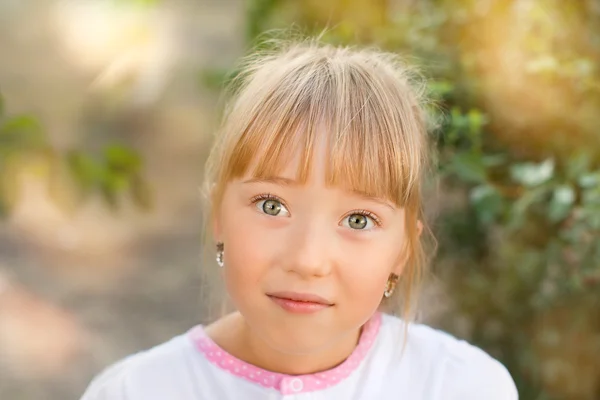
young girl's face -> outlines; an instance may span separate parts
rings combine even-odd
[[[378,308],[390,273],[400,274],[405,258],[405,229],[403,209],[383,199],[374,198],[339,187],[329,187],[325,181],[327,157],[325,146],[317,145],[308,180],[302,184],[297,181],[299,154],[277,175],[260,180],[248,175],[228,183],[215,220],[215,237],[225,244],[225,280],[230,297],[252,331],[277,350],[296,354],[320,351],[348,335],[354,335]]]

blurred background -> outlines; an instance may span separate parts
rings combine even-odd
[[[205,160],[219,116],[221,87],[234,72],[233,64],[261,34],[272,29],[294,26],[310,33],[329,27],[324,40],[341,44],[371,44],[406,55],[430,80],[433,143],[437,148],[436,170],[440,178],[429,189],[428,205],[439,246],[419,318],[481,346],[508,366],[524,400],[600,400],[600,1],[520,0],[98,0],[94,1],[0,0],[0,400],[78,399],[93,376],[111,362],[180,334],[205,317],[200,291],[202,209],[199,190]]]

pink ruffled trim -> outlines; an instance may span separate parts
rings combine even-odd
[[[211,363],[228,372],[267,388],[274,388],[284,394],[290,394],[322,390],[337,384],[350,375],[359,366],[370,350],[377,336],[381,323],[381,313],[376,313],[364,326],[358,345],[349,357],[340,365],[330,370],[314,374],[294,376],[272,372],[257,367],[238,359],[225,351],[221,348],[207,336],[202,326],[197,326],[189,331],[189,336],[195,346]]]

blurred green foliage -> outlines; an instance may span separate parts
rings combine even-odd
[[[110,206],[116,208],[118,204],[119,196],[123,193],[128,193],[137,205],[144,209],[151,208],[151,191],[149,185],[142,177],[142,162],[139,154],[130,148],[113,144],[105,148],[98,158],[79,150],[73,150],[68,153],[67,158],[68,167],[82,194],[100,193]]]
[[[6,217],[16,204],[21,194],[23,179],[28,175],[34,176],[47,184],[48,196],[66,211],[71,212],[90,195],[101,195],[110,207],[117,208],[120,199],[127,195],[131,197],[136,205],[144,209],[151,207],[151,195],[149,185],[143,177],[142,161],[135,151],[125,146],[114,144],[108,146],[101,150],[100,155],[76,149],[71,150],[64,154],[59,153],[50,143],[41,125],[34,117],[27,115],[6,115],[4,101],[0,95],[0,217]]]
[[[442,123],[431,133],[438,150],[442,208],[435,229],[440,245],[434,273],[448,284],[454,305],[451,312],[440,322],[448,331],[469,335],[470,339],[500,359],[511,371],[523,399],[600,399],[600,243],[600,70],[600,8],[593,2],[470,0],[379,1],[353,0],[314,1],[254,0],[248,5],[247,37],[249,45],[272,28],[285,28],[294,24],[316,34],[326,30],[325,41],[342,44],[371,44],[410,56],[430,79],[429,87]],[[207,82],[216,87],[229,74],[212,73]]]

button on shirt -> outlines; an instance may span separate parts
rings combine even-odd
[[[395,317],[378,313],[365,325],[356,349],[342,364],[330,370],[308,375],[292,376],[263,370],[236,358],[217,346],[205,333],[202,326],[197,326],[188,332],[152,349],[129,357],[109,368],[94,380],[81,400],[153,400],[176,399],[180,400],[229,399],[264,400],[378,399],[445,400],[517,400],[518,396],[513,380],[504,366],[478,348],[442,332],[420,324],[410,324],[406,332],[404,322]]]

